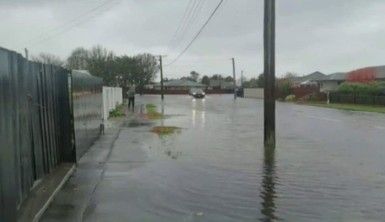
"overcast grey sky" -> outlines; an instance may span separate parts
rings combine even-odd
[[[202,5],[185,30],[174,37],[175,31],[180,24],[189,0],[0,0],[0,46],[20,52],[26,47],[34,54],[45,52],[55,54],[65,59],[75,47],[82,46],[87,48],[99,43],[119,55],[124,54],[132,55],[138,53],[147,52],[155,54],[167,54],[164,63],[170,62],[183,49],[207,18],[219,0],[192,0]],[[276,49],[277,75],[281,76],[288,71],[305,74],[318,70],[327,73],[346,71],[365,66],[385,64],[385,0],[276,0],[277,8],[277,42]],[[187,75],[192,69],[202,74],[231,73],[231,57],[236,57],[237,75],[243,70],[246,77],[253,77],[262,72],[263,50],[262,46],[263,8],[263,0],[226,0],[218,12],[197,40],[183,57],[171,66],[166,66],[164,70],[167,77],[178,77]]]

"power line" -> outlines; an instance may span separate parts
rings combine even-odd
[[[106,0],[101,4],[97,6],[92,8],[84,13],[70,20],[65,24],[54,28],[48,31],[46,34],[42,34],[34,39],[29,41],[31,45],[36,45],[44,41],[61,34],[64,33],[69,30],[90,19],[94,17],[96,15],[92,14],[98,11],[99,11],[110,4],[113,0]],[[41,38],[45,36],[48,36],[44,38]],[[50,34],[51,32],[54,34]],[[53,33],[54,32],[58,32],[57,33]]]
[[[196,9],[199,0],[192,0],[190,7],[187,8],[187,12],[185,17],[182,20],[179,28],[175,34],[174,39],[173,38],[174,43],[170,42],[173,48],[176,48],[180,43],[182,39],[181,34],[183,31],[183,34],[186,27],[190,21]]]
[[[181,30],[181,34],[179,39],[176,39],[180,41],[176,44],[178,44],[182,41],[187,32],[188,28],[193,26],[193,25],[200,13],[201,12],[204,1],[205,0],[199,0],[195,6],[191,14],[191,15],[186,22],[184,27]]]
[[[181,20],[181,22],[178,26],[176,30],[173,35],[172,40],[173,40],[177,37],[178,33],[180,30],[184,22],[187,17],[187,15],[190,11],[191,2],[192,4],[193,2],[194,1],[190,0],[189,1],[185,10],[183,16]]]
[[[168,66],[176,62],[189,48],[198,37],[203,30],[207,25],[213,17],[219,8],[222,4],[224,0],[220,0],[216,7],[212,12],[206,21],[203,25],[195,35],[193,38],[185,48],[179,54],[175,59],[166,65],[167,66]]]

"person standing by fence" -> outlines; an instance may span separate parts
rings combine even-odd
[[[129,111],[131,106],[132,107],[132,111],[134,111],[135,99],[135,88],[132,84],[132,86],[130,86],[127,92],[128,100],[128,109]]]

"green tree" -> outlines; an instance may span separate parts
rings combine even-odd
[[[103,78],[104,84],[113,86],[117,85],[125,87],[129,86],[131,84],[135,84],[140,91],[144,86],[154,79],[159,68],[156,57],[147,53],[134,56],[129,56],[125,55],[121,56],[115,56],[113,52],[99,45],[98,45],[88,50],[81,47],[74,49],[67,60],[67,68],[74,69],[86,69],[93,75]]]
[[[224,80],[227,82],[233,82],[233,80],[234,80],[232,76],[227,76]]]
[[[94,46],[89,52],[89,55],[87,61],[87,68],[93,76],[94,75],[100,77],[104,79],[104,83],[108,85],[113,85],[115,81],[115,76],[113,72],[114,59],[115,57],[113,52],[106,49],[99,45],[96,45],[98,46]]]
[[[141,54],[134,56],[135,63],[136,63],[132,77],[133,82],[137,87],[139,91],[140,92],[141,92],[144,86],[153,80],[154,80],[159,69],[158,61],[156,57],[148,53],[143,53],[145,54]]]
[[[255,88],[259,87],[258,84],[258,79],[254,78],[252,78],[248,81],[246,81],[243,83],[243,87],[246,88]]]
[[[116,82],[118,86],[127,87],[132,84],[134,84],[134,76],[138,69],[137,63],[135,59],[135,58],[124,55],[125,56],[116,57],[114,61],[113,70]]]
[[[210,80],[208,76],[206,75],[202,77],[201,83],[207,85],[205,86],[209,86],[210,82]]]
[[[260,88],[264,88],[265,83],[264,74],[262,73],[263,74],[259,74],[257,81],[257,87]]]
[[[198,79],[200,75],[199,73],[195,71],[191,71],[190,74],[191,79],[196,82],[198,82]]]
[[[222,80],[223,79],[222,75],[218,74],[213,75],[210,79],[215,80]]]

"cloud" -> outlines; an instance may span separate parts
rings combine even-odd
[[[2,0],[0,4],[0,18],[2,22],[0,29],[0,46],[19,51],[28,46],[32,54],[43,52],[53,53],[63,58],[67,57],[74,48],[79,46],[90,47],[96,44],[100,44],[120,54],[130,55],[143,52],[168,55],[165,59],[165,63],[170,62],[187,44],[206,19],[217,3],[216,1],[202,1],[202,8],[186,27],[185,31],[179,33],[177,41],[173,36],[182,19],[188,0],[87,0],[81,1],[69,0],[65,1],[31,0]],[[305,74],[318,70],[327,73],[349,70],[364,66],[384,64],[385,29],[383,23],[385,19],[385,2],[381,0],[364,1],[360,0],[325,0],[321,1],[309,0],[299,0],[293,1],[277,0],[277,26],[276,48],[277,76],[289,71]],[[201,35],[184,56],[171,66],[165,67],[165,75],[172,77],[187,75],[192,69],[205,74],[222,73],[227,74],[231,73],[231,56],[236,58],[237,74],[242,69],[247,77],[257,76],[263,69],[263,0],[226,1]]]

